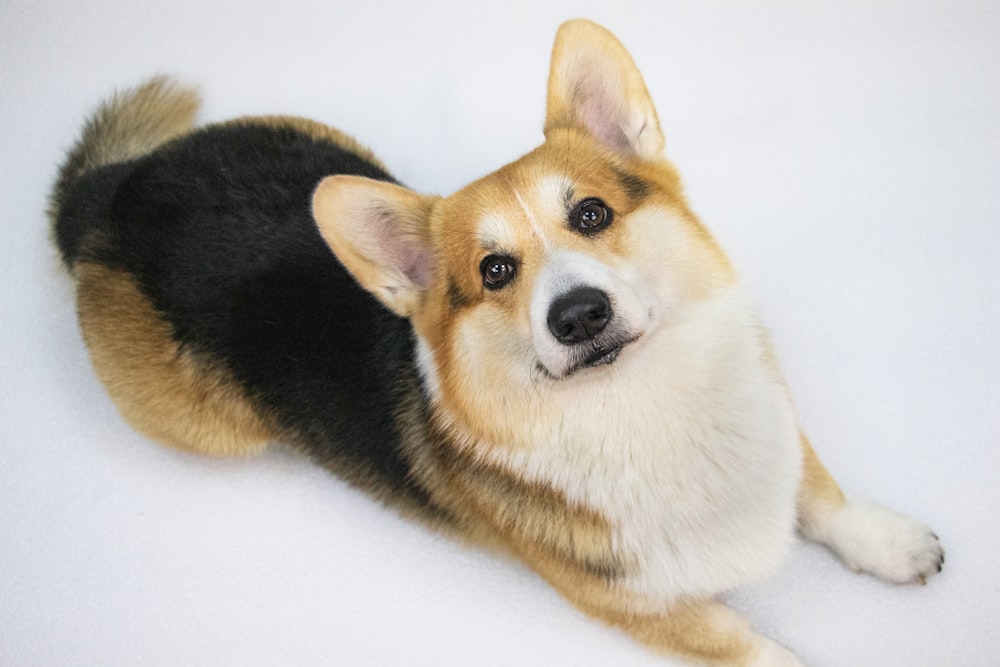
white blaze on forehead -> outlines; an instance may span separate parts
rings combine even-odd
[[[547,249],[549,245],[548,241],[535,215],[518,190],[514,188],[513,193],[515,198],[521,207],[525,217],[529,223],[532,233],[536,238],[540,239]]]
[[[508,213],[497,211],[490,212],[483,217],[478,228],[480,241],[484,247],[514,249],[518,247],[516,230],[522,220],[525,224],[531,236],[540,241],[547,251],[553,246],[552,221],[561,224],[566,215],[566,204],[568,196],[573,191],[572,184],[563,176],[547,176],[537,180],[534,187],[528,190],[511,187],[512,197],[518,208]]]
[[[538,179],[535,189],[535,195],[539,206],[546,218],[555,221],[559,224],[564,223],[567,215],[566,207],[574,189],[572,184],[565,176],[548,176]]]

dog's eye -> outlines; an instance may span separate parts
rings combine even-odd
[[[585,234],[594,234],[602,230],[610,224],[613,216],[612,212],[600,199],[588,198],[576,205],[570,215],[570,222],[573,227]]]
[[[486,288],[492,290],[500,289],[512,280],[516,272],[516,264],[513,258],[494,255],[490,255],[483,260],[480,265],[480,271],[483,279],[483,283]]]

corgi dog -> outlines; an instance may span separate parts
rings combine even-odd
[[[96,372],[125,419],[143,434],[174,447],[215,456],[256,455],[271,442],[286,443],[397,511],[467,541],[515,554],[582,610],[659,652],[710,665],[800,665],[792,651],[756,633],[742,617],[717,600],[720,594],[766,577],[778,567],[798,532],[833,549],[849,567],[896,583],[923,582],[941,570],[944,550],[926,526],[868,501],[845,496],[804,437],[767,334],[722,249],[690,209],[678,173],[664,155],[664,136],[644,80],[627,51],[611,33],[589,21],[575,20],[560,26],[551,57],[543,145],[447,197],[418,194],[397,182],[378,159],[354,139],[314,121],[288,117],[254,117],[195,128],[197,94],[161,77],[107,101],[89,121],[61,170],[50,201],[55,240],[75,283],[80,327]]]

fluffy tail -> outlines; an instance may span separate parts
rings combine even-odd
[[[198,94],[194,89],[182,87],[168,77],[158,76],[135,88],[115,95],[103,103],[85,124],[81,137],[69,152],[62,166],[50,197],[49,213],[58,246],[67,265],[71,266],[88,231],[80,227],[86,223],[75,216],[63,216],[64,209],[71,191],[83,175],[101,166],[129,161],[147,154],[168,141],[191,130],[200,101]]]

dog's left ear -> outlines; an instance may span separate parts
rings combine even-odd
[[[313,215],[322,236],[340,261],[362,286],[398,315],[410,317],[422,301],[432,276],[434,257],[429,239],[428,220],[436,197],[424,196],[398,185],[356,176],[337,175],[325,178],[315,190],[312,201]]]
[[[663,157],[664,140],[655,109],[639,70],[623,45],[607,30],[587,20],[578,19],[566,22],[558,30],[554,45],[548,83],[546,135],[556,128],[572,127],[586,130],[604,144],[617,152],[647,160],[657,160]]]

